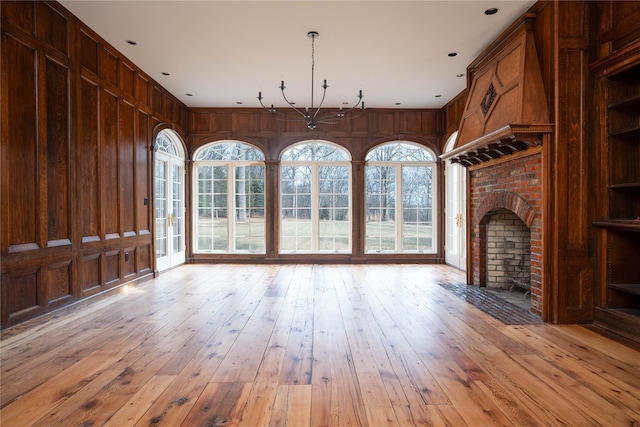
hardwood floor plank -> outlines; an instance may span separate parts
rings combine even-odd
[[[239,415],[241,411],[237,410],[245,405],[247,396],[245,392],[246,383],[226,383],[210,382],[199,397],[186,419],[182,423],[182,425],[189,426],[200,426],[237,425],[239,421]]]
[[[557,393],[563,395],[578,409],[580,413],[589,418],[590,424],[597,424],[597,419],[601,417],[605,417],[614,425],[629,425],[633,420],[628,417],[620,410],[602,398],[600,394],[595,392],[584,385],[577,379],[566,374],[538,356],[536,355],[514,356],[514,359],[524,367],[546,383]],[[571,390],[571,394],[566,395],[566,390]]]
[[[428,366],[431,371],[437,380],[445,390],[457,411],[469,426],[510,426],[514,425],[510,419],[478,385],[476,382],[466,375],[464,371],[452,361],[434,361],[429,362]]]
[[[214,265],[184,265],[145,282],[75,309],[69,308],[2,333],[1,351],[0,418],[3,426],[84,426],[189,427],[197,425],[258,426],[399,426],[542,426],[638,425],[640,421],[640,352],[577,325],[505,325],[437,284],[463,284],[464,274],[443,265]]]
[[[169,386],[174,379],[174,376],[160,375],[154,376],[140,388],[138,392],[132,396],[130,400],[123,405],[104,425],[106,427],[117,427],[134,425],[148,409],[162,392]]]

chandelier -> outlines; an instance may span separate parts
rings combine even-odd
[[[282,80],[279,87],[285,102],[296,112],[284,112],[276,110],[273,104],[267,108],[263,103],[262,93],[260,91],[257,98],[262,107],[268,111],[273,115],[283,120],[300,120],[304,121],[309,129],[315,129],[319,123],[333,124],[337,123],[344,118],[346,114],[358,108],[364,111],[365,105],[362,100],[363,96],[361,89],[357,96],[358,100],[352,107],[345,108],[341,105],[337,111],[321,114],[321,108],[323,104],[328,86],[325,78],[322,87],[322,98],[318,106],[315,108],[314,98],[315,39],[320,35],[315,31],[310,31],[306,35],[311,38],[311,101],[310,106],[303,109],[296,107],[294,102],[290,102],[286,96],[284,80]]]

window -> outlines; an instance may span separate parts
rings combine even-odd
[[[232,141],[224,141],[207,145],[198,150],[194,157],[195,202],[197,206],[194,216],[195,231],[194,244],[194,252],[201,253],[223,252],[228,253],[265,253],[265,239],[264,156],[258,149],[242,142]]]
[[[365,176],[366,206],[366,233],[365,250],[370,253],[383,252],[410,253],[432,253],[436,251],[435,212],[436,164],[434,155],[430,150],[409,142],[395,142],[381,145],[369,152],[366,158]]]
[[[295,145],[284,152],[281,159],[281,197],[280,252],[285,253],[314,252],[349,253],[351,249],[351,222],[350,199],[351,168],[350,155],[346,150],[328,142],[311,141]]]

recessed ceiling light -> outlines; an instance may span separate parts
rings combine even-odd
[[[126,40],[127,43],[131,45],[137,45],[137,42],[136,42],[132,40]]]
[[[171,74],[167,72],[161,72],[161,74],[165,76],[169,76]]]
[[[186,96],[192,97],[193,95],[194,94],[188,93],[186,93]]]
[[[457,73],[456,77],[462,77],[465,75],[462,73],[458,74]]]
[[[448,53],[448,56],[450,57],[454,57],[458,55],[458,53],[456,52],[452,52]]]
[[[434,96],[437,98],[442,97],[442,95],[440,94]]]
[[[499,9],[497,8],[490,8],[484,11],[485,16],[486,15],[492,15],[497,13]]]

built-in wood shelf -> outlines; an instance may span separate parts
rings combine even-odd
[[[594,226],[603,228],[621,230],[640,232],[640,221],[632,219],[615,219],[613,220],[608,220],[595,222]]]
[[[636,95],[619,101],[611,104],[607,107],[610,109],[626,109],[627,107],[640,106],[640,95]]]
[[[613,289],[624,292],[640,295],[640,284],[610,284],[609,283],[608,288]]]
[[[632,182],[628,183],[612,184],[607,187],[610,189],[615,189],[634,188],[640,188],[640,182]]]
[[[639,136],[640,134],[640,125],[636,125],[636,126],[625,128],[611,133],[610,136],[615,137],[622,137],[631,136],[637,133]]]

